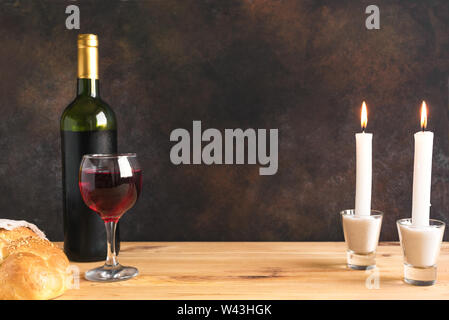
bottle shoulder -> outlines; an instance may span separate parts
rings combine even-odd
[[[99,98],[97,98],[86,96],[77,96],[65,109],[61,117],[60,129],[70,131],[81,131],[104,130],[116,130],[116,117],[114,112],[108,104]]]

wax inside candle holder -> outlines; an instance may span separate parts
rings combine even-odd
[[[356,215],[354,210],[345,210],[341,212],[344,235],[347,248],[347,264],[351,269],[362,270],[370,269],[375,267],[375,261],[376,251],[380,234],[383,213],[378,211],[372,210],[369,215]]]
[[[440,221],[436,220],[430,219],[430,224],[427,226],[417,226],[413,225],[411,219],[403,219],[398,221],[397,225],[404,256],[404,262],[414,266],[415,267],[429,267],[435,265],[437,261],[443,236],[445,226]]]
[[[375,211],[372,215],[364,216],[359,216],[351,214],[343,214],[342,219],[345,238],[346,243],[349,250],[359,253],[367,253],[375,251],[377,246],[380,233],[380,228],[382,219],[382,215]]]

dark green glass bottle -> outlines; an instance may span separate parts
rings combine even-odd
[[[83,154],[112,153],[117,153],[117,125],[114,111],[99,97],[98,62],[98,40],[96,35],[90,34],[80,34],[78,38],[78,66],[77,95],[74,101],[68,105],[62,115],[61,120],[62,159],[64,240],[64,250],[71,261],[100,261],[105,259],[107,250],[106,245],[106,234],[104,223],[97,214],[86,206],[81,196],[78,183],[80,164]],[[116,243],[117,252],[119,249],[119,228],[117,228]]]

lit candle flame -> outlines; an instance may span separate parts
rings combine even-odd
[[[367,113],[367,109],[365,101],[364,100],[362,104],[361,115],[361,127],[363,132],[365,131],[367,124],[368,120]]]
[[[421,111],[421,127],[423,131],[426,129],[427,125],[427,107],[425,101],[422,102]]]

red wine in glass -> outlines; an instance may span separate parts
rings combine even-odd
[[[115,234],[117,223],[123,214],[134,206],[140,194],[142,186],[142,172],[137,160],[137,155],[133,153],[128,154],[92,154],[84,155],[81,163],[79,175],[79,186],[82,197],[86,205],[98,214],[104,222],[106,228],[107,238],[107,257],[104,266],[87,271],[85,274],[86,280],[97,281],[118,281],[130,279],[138,274],[138,270],[133,267],[129,267],[120,265],[116,256],[115,241]]]
[[[86,204],[100,216],[104,222],[117,222],[124,213],[134,206],[140,193],[142,184],[142,174],[140,169],[132,170],[132,175],[123,177],[120,172],[100,169],[86,169],[80,171],[80,180],[79,184],[82,196]]]

